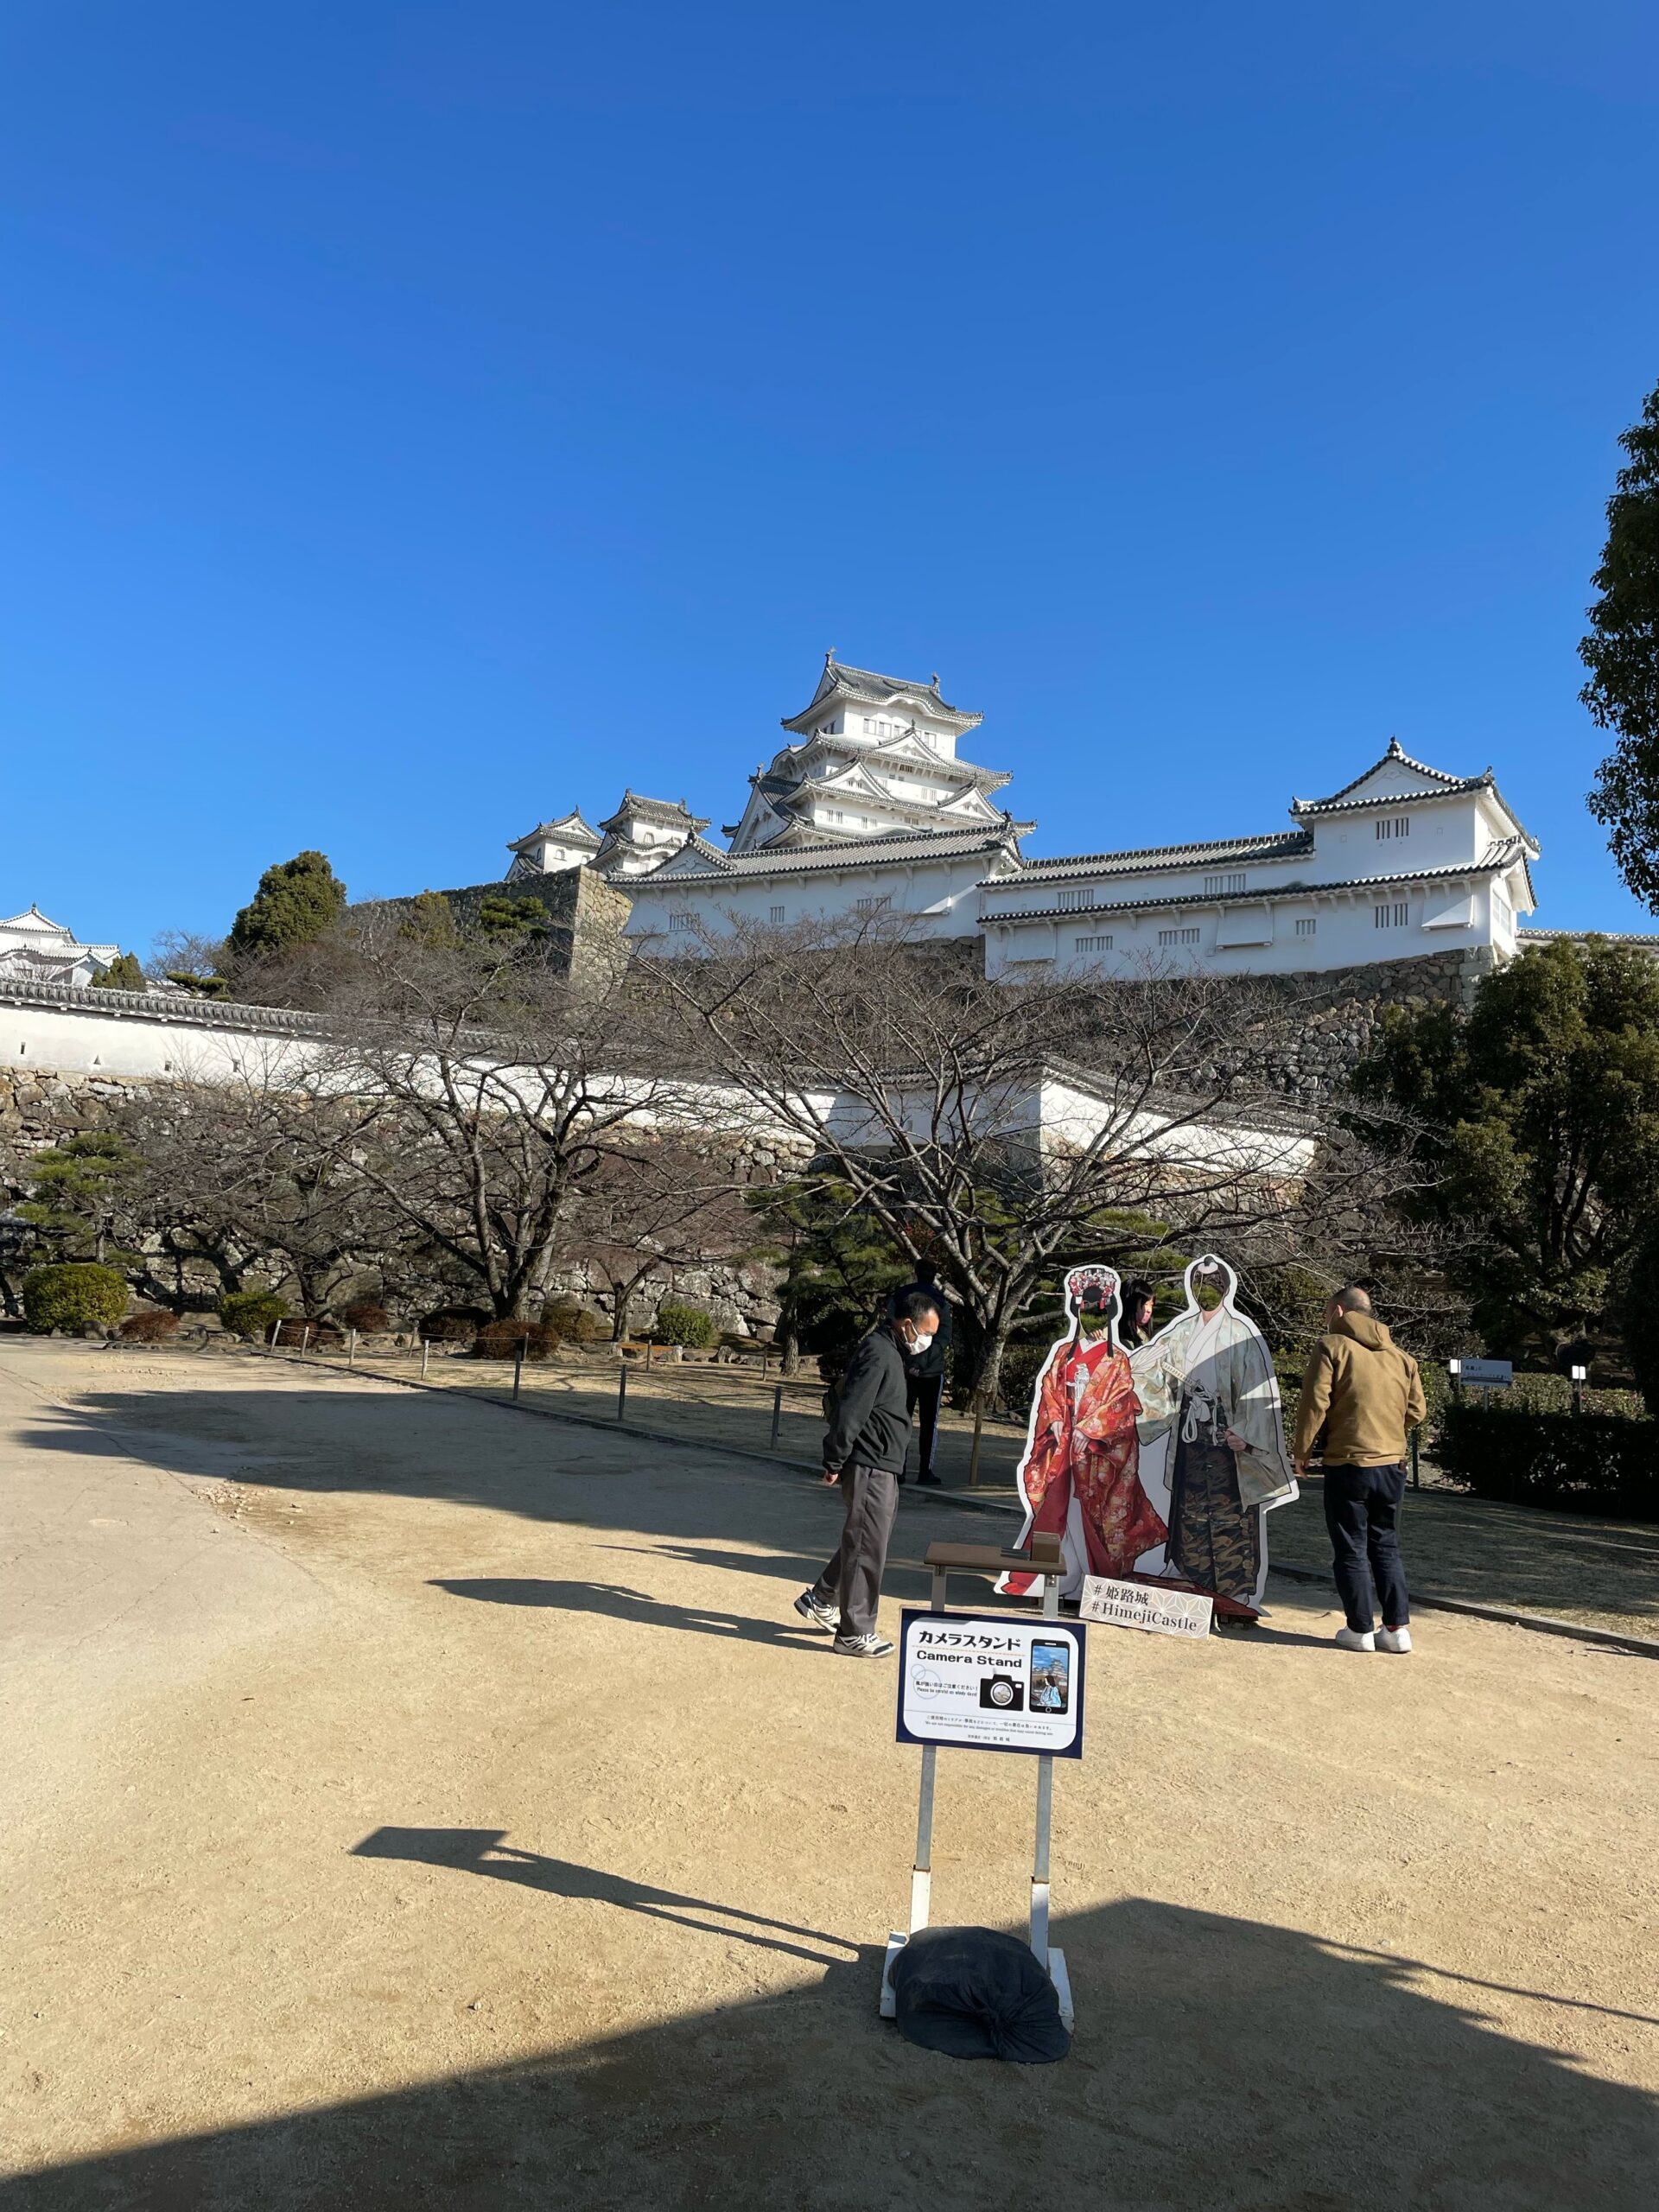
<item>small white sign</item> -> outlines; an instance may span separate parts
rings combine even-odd
[[[1000,1615],[982,1618],[906,1610],[902,1620],[897,1736],[900,1741],[1065,1757],[1080,1757],[1082,1746],[1084,1632],[1052,1620]]]
[[[1460,1363],[1459,1378],[1465,1386],[1510,1388],[1513,1382],[1513,1362],[1507,1360],[1464,1358]]]
[[[1202,1638],[1210,1635],[1214,1605],[1210,1596],[1159,1588],[1147,1584],[1090,1576],[1084,1579],[1079,1605],[1081,1618],[1109,1624],[1135,1628],[1164,1635]]]

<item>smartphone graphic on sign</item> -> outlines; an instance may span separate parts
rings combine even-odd
[[[1034,1712],[1065,1714],[1069,1707],[1071,1649],[1065,1643],[1033,1641],[1031,1647],[1029,1710]]]

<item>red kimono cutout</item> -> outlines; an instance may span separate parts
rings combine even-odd
[[[1066,1341],[1056,1345],[1039,1380],[1035,1415],[1020,1480],[1030,1516],[1021,1544],[1036,1530],[1065,1535],[1072,1497],[1078,1502],[1089,1573],[1115,1578],[1129,1574],[1138,1556],[1166,1541],[1167,1529],[1139,1482],[1136,1418],[1141,1410],[1127,1354],[1103,1338],[1095,1343]],[[1040,1578],[1027,1573],[1009,1573],[997,1586],[1009,1594],[1024,1595],[1038,1586]]]

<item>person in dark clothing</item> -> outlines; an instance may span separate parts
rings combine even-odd
[[[1125,1350],[1132,1350],[1145,1343],[1153,1332],[1154,1293],[1147,1283],[1138,1279],[1129,1279],[1122,1287],[1118,1339]]]
[[[880,1658],[894,1649],[875,1631],[877,1608],[910,1428],[906,1363],[926,1353],[939,1323],[937,1294],[912,1291],[899,1294],[893,1314],[860,1340],[848,1367],[824,1443],[824,1481],[842,1486],[847,1514],[841,1542],[816,1584],[796,1599],[794,1609],[803,1619],[835,1635],[834,1649],[846,1656]]]
[[[925,1352],[906,1360],[907,1405],[918,1420],[918,1481],[924,1485],[940,1486],[933,1465],[938,1417],[952,1335],[952,1316],[938,1287],[937,1271],[931,1262],[918,1263],[914,1281],[893,1294],[887,1305],[889,1317],[898,1310],[898,1301],[917,1293],[932,1300],[939,1319],[936,1335]]]

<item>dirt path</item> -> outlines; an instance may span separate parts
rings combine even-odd
[[[906,1896],[917,1756],[893,1745],[891,1671],[840,1661],[795,1627],[787,1603],[833,1537],[835,1498],[786,1474],[297,1368],[10,1342],[0,1346],[8,1572],[4,1760],[11,1885],[0,2208],[399,2212],[409,2207],[1007,2208],[1084,2191],[1090,2203],[1306,2212],[1647,2207],[1659,2145],[1654,1662],[1440,1616],[1408,1662],[1335,1654],[1325,1600],[1286,1586],[1268,1630],[1194,1647],[1096,1630],[1088,1756],[1058,1778],[1055,1896],[1081,2016],[1072,2060],[1038,2071],[956,2064],[906,2046],[873,2012],[880,1943]],[[1032,1781],[1021,1761],[948,1756],[941,1762],[936,1916],[1015,1924],[1024,1900]],[[906,1560],[963,1517],[909,1496],[894,1552]]]
[[[1423,1489],[1408,1494],[1403,1539],[1414,1592],[1510,1609],[1659,1639],[1659,1527],[1476,1500],[1440,1483],[1431,1468]],[[645,1373],[637,1364],[629,1370],[626,1405],[628,1423],[687,1438],[763,1452],[772,1448],[772,1389],[737,1367],[674,1365],[671,1361]],[[568,1407],[592,1418],[610,1420],[618,1409],[618,1374],[613,1363],[565,1356],[553,1363],[526,1367],[521,1382],[526,1403]],[[1299,1502],[1277,1512],[1270,1524],[1273,1555],[1286,1564],[1328,1573],[1330,1555],[1315,1472]],[[815,1460],[822,1438],[819,1386],[804,1381],[788,1386],[779,1414],[778,1449],[788,1455]],[[1001,1420],[983,1428],[979,1472],[987,1493],[1014,1502],[1013,1478],[1025,1433]],[[431,1383],[497,1397],[511,1393],[510,1366],[440,1354],[429,1364]],[[959,1415],[945,1416],[937,1462],[947,1486],[966,1485],[972,1426]],[[418,1353],[362,1360],[363,1370],[413,1377],[420,1372]]]

